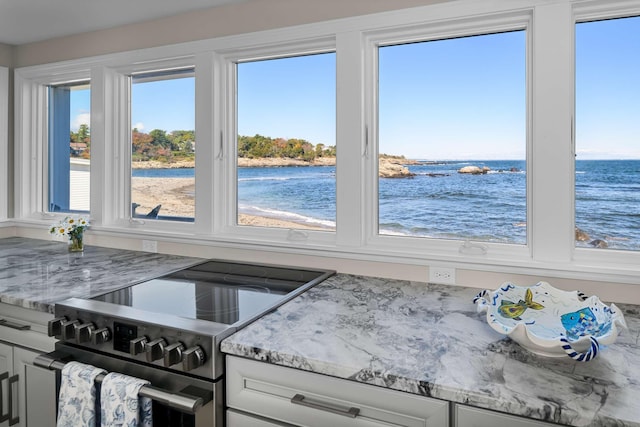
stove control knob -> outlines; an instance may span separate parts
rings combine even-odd
[[[129,341],[129,352],[131,356],[135,356],[146,351],[146,347],[148,340],[149,339],[145,336],[141,336],[143,337],[138,337]]]
[[[97,345],[102,344],[111,340],[111,333],[109,329],[105,327],[100,329],[95,329],[91,331],[91,341],[93,345]]]
[[[199,346],[195,346],[183,351],[182,355],[183,371],[189,371],[197,368],[203,365],[205,361],[205,355],[203,349]]]
[[[164,353],[165,346],[167,345],[166,341],[162,338],[158,338],[145,344],[146,360],[150,363],[163,357]]]
[[[61,336],[62,334],[62,327],[63,323],[67,321],[67,318],[63,316],[64,317],[59,317],[52,319],[48,321],[48,336],[50,337],[57,336]]]
[[[61,326],[61,330],[62,340],[66,341],[73,340],[76,338],[75,331],[76,326],[81,323],[77,320],[70,320],[62,322]]]
[[[164,351],[164,366],[169,367],[182,361],[182,357],[183,357],[182,353],[185,347],[182,343],[178,342],[167,346]]]
[[[91,322],[81,324],[75,326],[75,335],[77,343],[81,343],[90,342],[91,338],[92,331],[96,330],[95,329],[95,325]]]

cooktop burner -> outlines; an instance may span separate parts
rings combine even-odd
[[[91,299],[118,305],[127,306],[149,312],[168,314],[190,319],[206,320],[228,325],[247,319],[270,307],[289,293],[318,277],[318,271],[304,270],[282,267],[214,261],[207,262],[162,277],[98,296]]]
[[[48,323],[49,335],[58,337],[65,346],[78,347],[94,352],[114,355],[123,360],[160,366],[171,371],[187,372],[191,375],[218,381],[222,377],[224,357],[219,350],[219,341],[334,274],[330,271],[268,265],[239,263],[216,260],[209,260],[183,270],[88,299],[73,298],[56,303],[55,318]]]

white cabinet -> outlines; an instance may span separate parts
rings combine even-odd
[[[18,397],[20,422],[18,425],[24,427],[54,427],[56,423],[56,379],[55,372],[32,365],[33,361],[40,353],[14,347],[14,375],[18,375]]]
[[[15,419],[18,415],[17,405],[15,405],[13,395],[18,392],[13,385],[17,377],[13,374],[13,347],[5,344],[0,343],[0,427],[4,427],[10,425],[10,419],[15,423]]]
[[[227,414],[229,426],[283,426],[292,425],[309,427],[394,426],[449,427],[449,406],[448,402],[355,382],[231,356],[226,357],[226,390],[227,406],[233,410]]]
[[[43,351],[53,351],[53,340],[47,337],[42,331],[46,328],[39,322],[33,324],[24,320],[32,316],[45,319],[44,313],[30,314],[34,312],[16,307],[11,307],[5,304],[0,305],[0,427],[12,426],[19,427],[44,427],[55,426],[55,396],[56,391],[55,372],[33,366],[33,359]],[[24,347],[38,350],[30,350]]]
[[[42,427],[55,426],[55,418],[56,414],[55,401],[56,380],[54,372],[33,366],[33,360],[39,353],[6,344],[0,342],[0,395],[2,399],[0,420],[0,427],[10,426],[21,427]]]
[[[455,427],[557,427],[558,425],[530,419],[519,417],[462,405],[455,404]]]

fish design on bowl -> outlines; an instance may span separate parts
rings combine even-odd
[[[474,299],[478,312],[486,312],[486,320],[493,329],[508,336],[527,350],[540,355],[552,357],[568,356],[577,361],[585,362],[593,359],[598,355],[601,345],[608,345],[614,343],[621,330],[627,329],[622,312],[613,303],[608,306],[601,302],[597,296],[588,297],[578,291],[561,291],[545,282],[540,282],[532,286],[522,287],[507,282],[494,291],[483,290]]]

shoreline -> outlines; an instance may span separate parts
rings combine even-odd
[[[311,162],[299,159],[277,158],[261,158],[257,159],[243,158],[238,158],[238,167],[276,167],[299,166],[307,167],[310,166],[336,166],[336,157],[331,158],[318,158]],[[142,161],[132,162],[132,169],[167,169],[190,168],[195,168],[195,160],[182,160],[168,163],[152,160],[147,161]]]
[[[170,178],[132,177],[132,187],[131,198],[132,202],[137,204],[136,213],[143,216],[159,205],[161,205],[159,216],[195,217],[195,178]],[[238,217],[238,225],[278,228],[329,231],[334,231],[334,228],[308,224],[301,221],[294,221],[243,213],[239,212]]]
[[[245,158],[238,158],[238,168],[257,167],[304,167],[327,166],[336,166],[336,157],[321,157],[311,161],[307,161],[299,159],[281,158],[259,158],[255,159]],[[382,178],[406,178],[415,176],[415,173],[410,172],[406,165],[411,165],[422,164],[419,161],[402,158],[384,156],[379,158],[378,175]],[[169,163],[150,160],[146,161],[132,162],[132,169],[186,169],[195,168],[195,160],[182,160]]]

